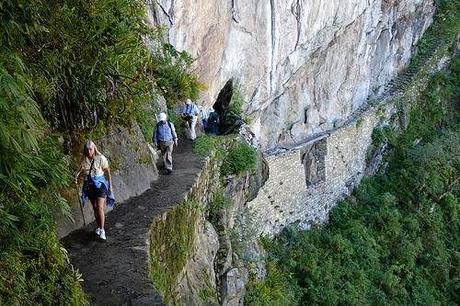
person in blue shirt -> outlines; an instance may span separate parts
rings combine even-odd
[[[167,115],[163,112],[159,114],[158,121],[153,134],[152,140],[157,149],[161,151],[161,155],[163,156],[163,161],[165,169],[167,174],[171,174],[173,166],[172,161],[172,154],[174,144],[177,148],[178,140],[174,125],[174,124],[167,119]]]
[[[181,115],[182,119],[186,122],[186,128],[187,126],[186,132],[187,138],[193,140],[196,138],[195,126],[196,126],[199,110],[197,106],[189,99],[187,99],[183,108],[182,111]]]

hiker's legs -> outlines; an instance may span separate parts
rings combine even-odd
[[[168,170],[172,170],[172,159],[173,145],[171,142],[171,144],[166,146],[166,151],[164,155],[164,164],[166,169]]]
[[[192,120],[190,119],[191,120],[186,120],[185,123],[185,128],[184,130],[185,136],[187,139],[191,139],[191,124]]]
[[[190,139],[193,140],[196,138],[195,125],[196,127],[197,120],[197,116],[193,116],[190,123]]]
[[[92,205],[93,210],[96,223],[99,229],[101,227],[99,217],[99,211],[97,207],[97,198],[93,199],[90,199],[90,201]]]
[[[105,198],[97,198],[96,201],[96,209],[98,213],[99,219],[99,220],[98,224],[101,229],[104,229],[105,221],[105,215],[104,210]]]
[[[160,142],[160,146],[161,152],[163,156],[163,162],[165,169],[170,170],[172,170],[172,159],[173,143],[169,144],[168,143]]]
[[[161,156],[162,159],[163,157],[163,162],[162,167],[165,167],[164,158],[164,156],[166,152],[166,148],[163,142],[161,140],[158,144],[158,148],[160,152]]]

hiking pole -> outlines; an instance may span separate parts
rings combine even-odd
[[[79,201],[80,210],[82,215],[84,226],[86,226],[86,222],[83,210],[83,205],[82,200],[80,195],[78,183],[76,183],[77,193]]]

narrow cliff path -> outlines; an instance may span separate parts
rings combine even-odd
[[[84,291],[89,295],[92,305],[163,305],[162,300],[159,294],[155,290],[149,276],[149,264],[148,260],[149,246],[149,231],[153,218],[181,202],[192,186],[202,166],[202,161],[196,156],[192,154],[192,146],[191,142],[184,140],[179,142],[179,146],[173,153],[174,172],[170,175],[161,174],[158,180],[153,183],[150,189],[141,195],[131,199],[107,214],[106,223],[107,242],[100,242],[94,231],[96,227],[94,222],[85,227],[70,234],[62,240],[69,253],[70,261],[82,274]]]

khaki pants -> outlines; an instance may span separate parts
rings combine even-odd
[[[196,133],[195,128],[197,121],[197,116],[192,116],[192,118],[190,121],[186,122],[186,128],[185,133],[186,131],[186,136],[188,139],[195,140],[196,138]]]
[[[173,142],[166,142],[160,141],[159,144],[159,148],[163,157],[163,162],[166,169],[171,170],[172,170],[172,158],[173,146]]]

